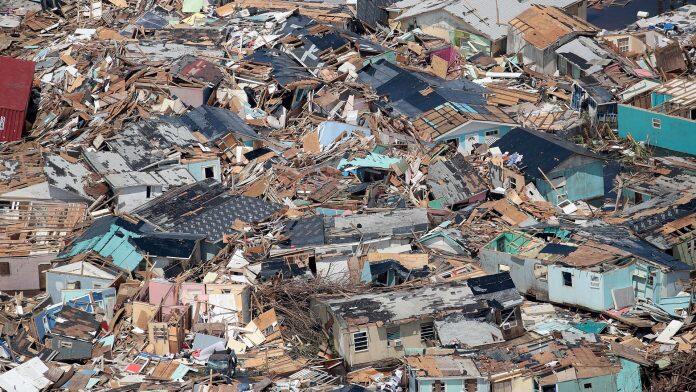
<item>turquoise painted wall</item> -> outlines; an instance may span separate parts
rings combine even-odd
[[[638,193],[630,189],[628,189],[624,188],[623,190],[622,188],[622,198],[626,198],[629,202],[634,203],[636,202],[636,197]],[[652,198],[651,196],[646,194],[642,194],[642,202],[646,202]]]
[[[637,276],[632,276],[633,284],[637,298],[642,298],[650,300],[672,315],[676,315],[675,309],[688,308],[692,302],[691,296],[684,296],[676,297],[680,290],[677,281],[689,281],[689,271],[664,271],[650,264],[643,262],[639,262],[636,267],[636,270],[641,272],[647,276],[653,275],[652,284],[650,284],[650,279]]]
[[[585,200],[600,197],[604,195],[604,165],[602,161],[598,161],[588,164],[574,167],[558,172],[554,172],[554,178],[563,175],[566,180],[566,185],[558,191],[565,190],[570,201]],[[557,204],[557,193],[545,179],[535,181],[535,185],[540,192],[550,203]]]
[[[632,286],[632,275],[635,268],[635,264],[632,264],[625,267],[605,272],[603,277],[602,286],[602,293],[604,297],[603,301],[605,310],[614,308],[614,303],[612,295],[612,290],[617,289],[624,288]]]
[[[605,376],[601,376],[577,380],[572,380],[556,384],[557,387],[556,392],[612,392],[617,391],[617,383],[615,375],[607,375]],[[586,386],[590,386],[587,389]]]
[[[465,143],[468,138],[475,136],[476,140],[476,143],[484,143],[486,139],[486,132],[498,131],[498,134],[494,137],[499,138],[503,136],[509,132],[514,126],[502,125],[497,126],[493,126],[489,128],[478,130],[474,130],[467,133],[454,135],[450,138],[446,138],[441,141],[456,139],[461,144]]]
[[[464,379],[450,379],[446,380],[441,380],[444,388],[444,392],[460,392],[465,391],[464,385],[465,385]],[[417,392],[429,392],[433,391],[434,381],[430,380],[418,380],[418,385]],[[477,381],[477,392],[489,392],[488,383],[483,380],[479,379]],[[412,392],[416,392],[413,385],[408,388]]]
[[[194,178],[198,181],[205,180],[204,169],[206,167],[212,166],[214,171],[214,177],[217,181],[221,181],[221,167],[219,158],[214,160],[195,162],[186,164],[186,168]]]
[[[642,384],[640,370],[640,365],[631,361],[621,358],[620,357],[621,370],[616,379],[617,388],[617,392],[642,392]]]
[[[605,310],[604,300],[605,296],[602,293],[602,275],[590,272],[586,270],[581,270],[553,265],[548,266],[548,283],[549,297],[550,301],[558,303],[582,306],[597,311]],[[564,286],[563,272],[567,272],[571,274],[572,278],[572,286]],[[597,287],[591,287],[591,278],[596,276],[599,280]]]
[[[651,145],[675,151],[692,154],[696,154],[696,121],[686,119],[653,112],[647,110],[625,105],[618,105],[618,120],[619,136],[625,138],[630,134],[636,141],[644,141]],[[652,124],[652,119],[659,119],[661,124],[659,129],[654,128]]]
[[[651,107],[655,107],[663,104],[663,103],[672,99],[672,96],[668,94],[662,94],[653,92],[652,94],[651,92]]]
[[[112,256],[113,264],[129,272],[135,270],[144,258],[128,240],[131,237],[136,238],[141,236],[126,230],[117,225],[112,224],[109,231],[105,234],[81,241],[73,244],[71,250],[67,255],[71,257],[81,253],[85,253],[91,250],[98,252],[101,256],[106,257]]]
[[[548,285],[549,289],[549,299],[553,302],[582,306],[597,311],[607,310],[613,308],[613,299],[611,294],[613,289],[632,287],[632,273],[635,265],[630,265],[602,273],[598,273],[555,265],[550,265],[548,269],[549,279]],[[563,272],[571,272],[572,280],[572,287],[564,286]],[[597,279],[593,285],[592,278]]]
[[[364,66],[366,66],[372,63],[375,63],[380,60],[383,59],[391,63],[397,64],[396,63],[396,52],[394,51],[388,51],[381,54],[373,56],[364,60],[363,65]]]

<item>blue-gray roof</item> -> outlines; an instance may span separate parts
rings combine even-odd
[[[547,175],[564,161],[575,155],[580,155],[596,159],[602,159],[602,157],[589,150],[568,141],[559,138],[544,132],[517,127],[513,129],[492,144],[492,147],[496,147],[500,148],[501,152],[516,153],[523,155],[522,161],[516,165],[520,170],[528,176],[537,179],[544,179],[539,170],[543,171]]]

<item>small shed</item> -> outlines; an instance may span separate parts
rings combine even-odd
[[[0,141],[15,141],[20,139],[24,130],[29,100],[32,86],[35,67],[35,63],[10,57],[0,56]]]

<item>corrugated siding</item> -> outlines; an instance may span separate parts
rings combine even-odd
[[[25,119],[26,115],[26,111],[21,111],[0,107],[0,141],[4,141],[6,142],[18,140],[20,139],[24,128]]]

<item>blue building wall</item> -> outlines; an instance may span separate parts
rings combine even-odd
[[[548,266],[548,274],[549,300],[557,303],[581,306],[592,310],[601,311],[609,308],[605,304],[605,296],[603,292],[603,288],[606,290],[603,280],[603,275],[586,270],[582,270],[554,265]],[[564,285],[563,272],[571,273],[572,286],[568,286]],[[593,277],[598,279],[593,287],[591,283]]]
[[[71,274],[59,273],[48,271],[46,273],[46,288],[47,292],[50,296],[53,303],[58,303],[62,301],[62,290],[66,289],[68,283],[79,281],[81,290],[90,290],[95,289],[95,283],[98,287],[97,288],[105,288],[114,280],[87,276],[83,276]]]
[[[617,386],[616,375],[604,375],[606,376],[601,376],[575,380],[570,380],[556,384],[556,392],[604,392],[617,391]]]
[[[493,132],[497,131],[497,135],[491,135],[488,137],[494,136],[495,138],[499,138],[503,136],[509,132],[514,126],[508,125],[497,125],[485,129],[473,130],[469,132],[463,133],[459,133],[451,138],[445,138],[442,140],[451,140],[456,138],[460,144],[464,144],[468,138],[475,137],[475,143],[486,143],[486,132]]]
[[[621,370],[616,379],[617,388],[617,392],[642,392],[642,385],[640,369],[640,365],[624,358],[620,358]]]
[[[573,201],[582,200],[587,200],[604,196],[604,165],[603,161],[598,160],[591,163],[568,168],[553,174],[554,178],[561,176],[565,177],[566,183],[564,187],[558,189],[559,193],[565,191],[569,200]],[[545,179],[535,180],[535,185],[541,194],[551,203],[557,204],[557,193]]]
[[[185,164],[186,168],[195,179],[196,181],[200,181],[205,180],[204,167],[213,167],[214,173],[214,177],[217,181],[221,181],[221,167],[219,158],[214,160],[194,162]]]
[[[443,386],[444,392],[460,392],[465,391],[465,379],[444,379],[440,380]],[[429,392],[433,391],[434,384],[434,380],[417,380],[417,389],[414,389],[415,385],[409,387],[410,392]],[[489,384],[485,380],[477,379],[477,392],[489,392]]]
[[[696,121],[674,116],[670,116],[631,106],[625,105],[619,105],[618,114],[618,120],[619,136],[625,138],[630,134],[636,141],[644,141],[650,145],[685,153],[696,154]],[[653,119],[659,119],[661,123],[659,129],[653,126]]]
[[[127,240],[132,237],[140,237],[140,235],[129,231],[113,223],[108,232],[102,235],[80,241],[73,244],[70,252],[65,255],[70,257],[93,250],[104,257],[112,257],[113,264],[120,268],[130,272],[136,269],[143,259],[143,257],[133,245]]]
[[[653,92],[651,94],[651,107],[655,107],[663,104],[663,103],[668,101],[672,99],[672,96],[668,94],[664,94]]]

